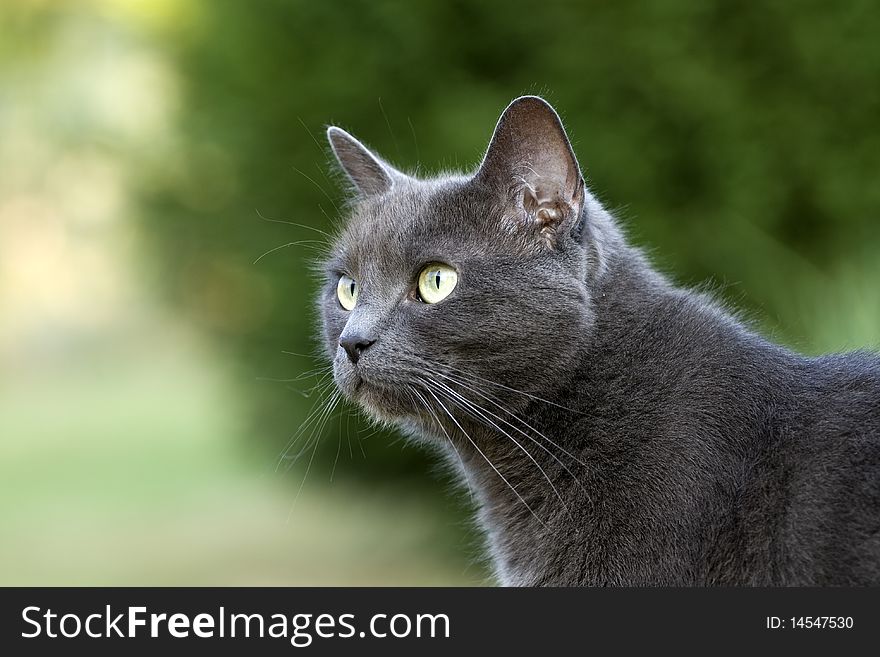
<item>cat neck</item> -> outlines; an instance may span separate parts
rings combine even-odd
[[[700,497],[700,486],[711,487],[715,468],[726,445],[716,449],[707,442],[689,450],[679,442],[654,438],[665,429],[663,409],[680,402],[657,394],[672,379],[690,368],[695,374],[701,366],[700,349],[727,342],[735,353],[744,340],[750,344],[756,339],[714,303],[702,296],[675,288],[647,265],[640,252],[625,247],[606,260],[606,272],[591,286],[596,322],[586,328],[582,347],[552,388],[542,388],[540,395],[487,386],[451,410],[440,436],[453,466],[460,470],[478,505],[478,516],[487,536],[500,582],[507,584],[553,584],[554,563],[578,563],[592,574],[592,581],[615,581],[613,552],[624,550],[639,553],[638,544],[621,545],[610,522],[638,524],[646,536],[661,514],[678,514],[669,491],[689,491],[678,500],[683,506]],[[715,449],[714,466],[700,456]],[[700,434],[700,440],[711,441],[711,434]]]
[[[575,534],[590,533],[602,517],[595,510],[611,492],[608,486],[618,465],[616,459],[634,445],[604,439],[607,418],[597,418],[594,411],[607,403],[602,398],[609,387],[602,381],[611,373],[618,377],[629,377],[616,354],[591,338],[599,332],[633,325],[640,306],[647,306],[662,295],[674,294],[672,286],[649,268],[638,251],[613,244],[606,238],[602,264],[604,271],[590,285],[600,324],[584,326],[583,346],[565,370],[553,376],[554,387],[528,392],[495,382],[455,392],[453,384],[436,381],[446,388],[445,415],[440,412],[431,428],[437,443],[445,445],[448,460],[466,483],[478,506],[478,517],[486,533],[499,580],[506,584],[533,584],[543,581],[553,553],[579,544]]]

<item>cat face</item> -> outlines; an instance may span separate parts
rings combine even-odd
[[[511,391],[537,395],[566,367],[590,323],[588,220],[582,176],[558,118],[550,106],[536,97],[515,100],[502,115],[480,169],[472,176],[450,176],[418,181],[391,168],[344,131],[332,127],[327,132],[335,154],[354,187],[355,198],[348,221],[325,264],[326,277],[319,301],[325,342],[338,388],[375,418],[384,420],[427,419],[446,403],[461,406],[464,400],[479,401],[480,394],[503,398],[507,407],[523,404],[529,397]]]

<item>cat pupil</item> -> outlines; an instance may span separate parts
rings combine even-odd
[[[435,275],[435,277],[436,283],[435,283],[438,290],[440,289],[440,285],[441,275],[439,271],[437,271]]]

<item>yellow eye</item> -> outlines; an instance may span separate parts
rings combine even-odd
[[[340,303],[344,309],[349,311],[353,309],[357,301],[358,293],[358,287],[356,281],[347,275],[341,275],[337,285],[337,296]]]
[[[419,276],[418,283],[418,292],[421,300],[429,304],[437,303],[447,297],[453,290],[457,283],[457,272],[450,266],[439,263],[434,263],[423,269]]]

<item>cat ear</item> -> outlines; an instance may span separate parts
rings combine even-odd
[[[582,175],[572,148],[558,115],[547,102],[537,96],[523,96],[513,101],[501,115],[484,158],[476,175],[476,179],[506,195],[508,201],[528,220],[537,224],[544,236],[555,237],[558,228],[567,222],[572,224],[572,233],[578,231],[585,193]]]
[[[327,137],[336,158],[360,196],[365,197],[381,194],[391,189],[395,179],[404,176],[392,167],[385,163],[358,140],[347,132],[335,126],[327,128]]]

